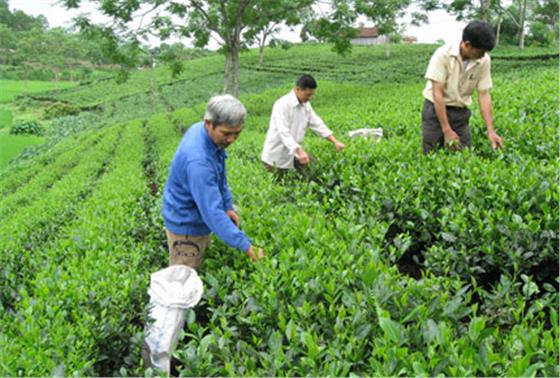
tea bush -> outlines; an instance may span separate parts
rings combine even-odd
[[[312,106],[348,148],[337,154],[329,143],[309,134],[303,144],[317,159],[304,176],[293,173],[278,181],[264,169],[259,159],[273,102],[293,85],[283,81],[262,92],[242,96],[249,113],[243,133],[228,151],[228,178],[241,219],[241,228],[267,251],[266,259],[256,263],[214,238],[199,272],[206,288],[201,302],[187,313],[187,321],[174,356],[174,376],[558,376],[558,184],[557,180],[558,154],[556,68],[539,62],[520,70],[494,73],[493,97],[496,131],[506,139],[504,151],[491,151],[475,104],[472,110],[473,149],[454,154],[443,150],[426,156],[422,155],[420,121],[422,81],[360,85],[321,80]],[[80,118],[81,124],[49,152],[0,177],[0,213],[6,220],[0,224],[0,307],[0,372],[7,376],[79,375],[120,376],[149,376],[140,358],[150,273],[167,266],[167,248],[161,216],[161,197],[170,161],[185,130],[202,117],[206,101],[194,99],[206,93],[200,89],[190,101],[186,108],[96,130],[97,118]],[[380,143],[347,137],[348,131],[364,127],[383,127],[384,136]],[[366,65],[367,55],[354,67],[330,67],[317,56],[318,67],[331,77],[342,77],[355,68],[355,77],[363,77],[358,65]],[[281,66],[282,54],[297,54],[297,46],[287,51],[275,50],[267,64]],[[191,83],[202,83],[203,63],[198,71],[192,71]],[[214,86],[216,78],[209,74],[208,83]]]
[[[10,134],[20,134],[37,135],[39,136],[44,135],[44,128],[40,125],[38,121],[32,120],[15,120],[10,130]]]
[[[59,118],[59,117],[75,115],[79,114],[81,110],[78,106],[66,103],[57,102],[45,108],[44,113],[44,118],[47,119]]]

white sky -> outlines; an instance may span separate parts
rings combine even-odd
[[[9,5],[12,10],[17,9],[34,16],[43,15],[47,18],[50,27],[70,27],[72,24],[72,19],[82,13],[89,13],[95,22],[101,22],[106,21],[100,13],[96,11],[95,5],[87,1],[82,1],[80,9],[76,10],[66,10],[63,6],[59,5],[57,0],[10,0]],[[419,43],[432,43],[440,39],[446,42],[454,42],[460,39],[462,30],[466,24],[461,22],[458,22],[444,11],[434,11],[429,14],[429,22],[419,27],[408,26],[404,34],[417,37]],[[299,36],[299,29],[292,31],[285,29],[276,37],[294,42],[300,41]],[[211,49],[216,48],[216,43],[212,41],[208,47]],[[366,26],[371,26],[371,23],[365,22]]]

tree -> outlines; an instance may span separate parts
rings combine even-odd
[[[364,16],[376,26],[380,34],[387,36],[387,55],[389,55],[389,49],[390,38],[399,32],[402,26],[400,22],[409,6],[415,4],[419,10],[412,13],[412,22],[417,25],[427,20],[426,12],[437,8],[438,4],[437,0],[334,0],[329,3],[331,11],[309,20],[302,30],[302,39],[307,39],[311,34],[321,41],[334,43],[333,49],[340,53],[345,53],[351,50],[350,40],[357,34],[358,30],[354,26],[359,16]]]
[[[262,65],[264,61],[264,50],[267,42],[272,36],[280,31],[280,26],[278,22],[269,22],[259,33],[257,36],[259,51],[259,65]]]
[[[543,45],[554,44],[558,39],[558,0],[453,0],[449,3],[444,3],[443,8],[456,15],[457,20],[464,20],[481,19],[487,21],[495,27],[497,36],[497,44],[501,42],[516,44],[521,48],[525,47],[526,33],[528,29],[530,33],[530,41]]]
[[[16,35],[7,25],[0,23],[0,64],[8,65],[12,64],[12,56],[17,47],[17,40]]]
[[[264,49],[267,43],[271,41],[273,35],[279,32],[282,25],[288,27],[292,27],[303,23],[303,20],[309,19],[312,12],[312,6],[315,1],[309,1],[300,3],[301,7],[293,10],[287,13],[281,11],[292,2],[284,0],[285,1],[277,1],[272,4],[278,9],[271,9],[269,3],[260,1],[256,2],[256,8],[257,16],[254,23],[248,27],[244,35],[244,39],[250,44],[256,42],[259,49],[259,64],[262,64],[264,60]]]
[[[0,64],[12,66],[16,73],[26,81],[32,78],[49,79],[52,74],[57,81],[61,78],[61,74],[67,70],[71,72],[76,69],[109,62],[106,56],[102,55],[98,40],[92,39],[85,39],[76,33],[60,28],[49,29],[46,20],[43,16],[35,17],[30,16],[21,11],[9,11],[7,0],[0,0]]]
[[[480,20],[490,22],[497,10],[496,3],[491,0],[453,0],[448,3],[443,3],[442,7],[449,12],[456,15],[457,20]]]
[[[120,63],[127,63],[120,47],[123,42],[132,45],[139,45],[139,39],[145,38],[149,35],[154,35],[163,41],[173,36],[188,37],[193,38],[197,47],[205,47],[212,37],[222,46],[222,51],[226,57],[225,64],[225,74],[231,70],[231,93],[237,97],[239,90],[239,53],[244,43],[244,32],[257,25],[262,25],[262,20],[284,20],[301,9],[310,6],[312,0],[188,0],[182,2],[167,0],[116,0],[112,1],[96,0],[102,13],[113,20],[113,24],[109,26],[92,25],[87,18],[81,18],[78,23],[82,30],[89,29],[105,35],[109,44],[111,55]],[[68,8],[78,8],[81,0],[62,0]],[[131,27],[134,19],[147,20],[145,24],[141,22],[139,26]],[[175,73],[181,70],[181,66],[175,66]]]
[[[9,5],[7,0],[0,0],[0,23],[5,25],[14,31],[28,31],[34,29],[39,29],[44,30],[48,28],[48,23],[45,17],[41,15],[42,16],[35,17],[28,15],[22,11],[17,10],[12,13],[9,9]]]
[[[496,1],[496,6],[498,11],[501,15],[505,15],[515,26],[515,30],[517,35],[516,39],[520,48],[524,48],[525,42],[526,20],[528,11],[528,0],[513,0],[509,6],[504,6],[500,1]]]
[[[388,58],[390,54],[389,47],[391,36],[397,33],[399,29],[399,24],[398,20],[404,16],[405,11],[411,4],[411,0],[361,0],[356,2],[356,6],[358,13],[365,15],[375,24],[380,35],[386,35],[386,54]]]
[[[305,24],[302,37],[313,36],[324,41],[334,43],[335,50],[341,54],[351,50],[350,40],[356,34],[355,21],[360,14],[365,15],[377,24],[381,30],[391,33],[397,31],[397,20],[403,13],[405,8],[413,1],[423,6],[437,0],[239,0],[185,0],[181,1],[165,0],[91,0],[99,5],[99,10],[113,21],[109,25],[95,25],[85,17],[78,18],[77,24],[82,31],[101,36],[106,42],[105,46],[115,62],[126,68],[136,64],[132,53],[123,53],[123,46],[140,46],[140,40],[152,35],[164,41],[173,36],[193,38],[196,47],[205,47],[212,37],[221,47],[219,51],[225,55],[224,70],[224,89],[228,89],[228,84],[231,79],[231,91],[236,97],[239,93],[239,52],[261,35],[261,48],[274,30],[274,26],[282,23],[289,25]],[[313,6],[328,3],[328,11],[316,17],[313,13]],[[69,8],[79,8],[81,0],[61,0]],[[173,74],[180,73],[182,64],[172,64]]]
[[[559,19],[560,9],[558,0],[535,0],[535,5],[532,10],[533,18],[529,28],[529,37],[530,41],[538,45],[545,46],[549,45],[554,46],[558,46]]]

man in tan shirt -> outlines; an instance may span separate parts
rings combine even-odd
[[[453,150],[459,150],[464,146],[471,147],[471,131],[468,123],[471,113],[468,107],[472,102],[472,93],[476,89],[478,93],[478,101],[482,117],[486,125],[488,138],[493,148],[503,147],[503,139],[494,132],[492,113],[492,102],[490,94],[492,83],[490,72],[491,60],[487,52],[493,49],[495,42],[495,35],[491,27],[486,22],[474,21],[467,25],[463,31],[462,41],[456,45],[445,45],[437,49],[430,61],[425,77],[428,81],[423,92],[425,99],[422,116],[423,152],[427,153],[443,145]]]

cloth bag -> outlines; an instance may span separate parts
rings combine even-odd
[[[173,350],[185,321],[186,310],[193,307],[200,301],[203,291],[202,281],[195,270],[187,266],[181,265],[174,265],[152,274],[148,291],[150,299],[149,317],[154,320],[147,328],[145,341],[149,350],[149,365],[170,374],[170,362]]]
[[[351,131],[348,132],[349,137],[353,138],[358,137],[371,138],[374,142],[378,143],[381,139],[383,136],[383,129],[381,128],[361,128],[363,129],[358,129]]]

